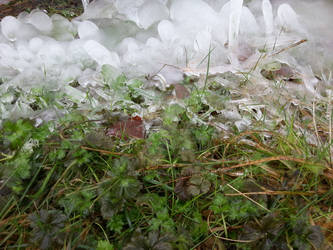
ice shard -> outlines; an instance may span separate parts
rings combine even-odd
[[[273,19],[273,13],[272,6],[270,0],[263,0],[262,5],[262,10],[264,19],[265,27],[265,31],[267,35],[269,35],[273,33],[274,26]]]

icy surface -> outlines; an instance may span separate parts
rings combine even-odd
[[[187,90],[178,86],[186,74],[194,81],[197,88],[206,88],[205,76],[221,78],[220,87],[235,88],[244,94],[239,100],[233,100],[228,107],[221,106],[214,93],[206,101],[208,106],[220,112],[223,122],[214,122],[226,128],[224,119],[232,121],[240,130],[249,125],[249,120],[241,117],[240,112],[250,113],[255,109],[255,118],[261,120],[261,110],[255,108],[253,98],[261,99],[261,95],[272,95],[272,80],[264,79],[261,71],[265,65],[274,62],[287,65],[294,70],[296,75],[286,77],[282,80],[293,81],[302,80],[302,84],[287,84],[287,88],[301,96],[320,97],[325,93],[326,83],[318,84],[319,80],[315,76],[321,70],[332,66],[333,44],[333,34],[327,31],[327,24],[333,21],[332,15],[333,5],[324,1],[236,0],[97,0],[83,1],[85,12],[80,16],[70,21],[59,15],[48,16],[43,10],[34,10],[30,13],[24,12],[17,17],[7,16],[1,20],[0,45],[0,74],[1,78],[0,91],[0,119],[4,119],[34,113],[27,98],[20,98],[8,101],[7,92],[13,90],[13,97],[17,91],[34,92],[36,88],[43,88],[68,95],[83,110],[88,104],[101,109],[124,102],[139,114],[164,108],[160,91],[166,91],[172,86],[176,86],[174,90],[175,96],[186,96]],[[104,77],[106,72],[114,74],[113,81],[122,73],[131,78],[141,79],[144,85],[135,88],[129,83],[125,87],[145,97],[146,107],[128,101],[126,91],[121,91],[119,86],[106,83]],[[252,84],[246,91],[239,86],[234,81],[225,79],[225,74],[246,75]],[[118,91],[108,94],[104,90],[106,85]],[[194,115],[193,121],[200,121]],[[210,69],[207,74],[208,60]],[[165,102],[171,98],[162,98]],[[252,90],[257,92],[250,94]]]

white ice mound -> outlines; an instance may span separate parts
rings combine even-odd
[[[149,75],[167,85],[181,80],[183,73],[195,75],[199,77],[206,74],[208,57],[210,61],[210,72],[216,74],[226,70],[248,72],[256,68],[263,50],[267,55],[274,55],[285,61],[291,61],[297,66],[297,52],[290,56],[290,49],[282,50],[305,38],[306,28],[302,24],[299,13],[292,8],[297,6],[290,4],[273,5],[269,0],[255,0],[249,1],[233,0],[95,0],[93,1],[84,1],[84,14],[70,21],[59,15],[49,16],[41,10],[35,10],[30,13],[24,12],[17,17],[7,16],[1,20],[0,45],[0,72],[1,76],[0,93],[5,91],[9,85],[19,86],[21,80],[26,78],[32,80],[24,88],[31,88],[35,85],[54,85],[54,89],[61,88],[74,81],[82,82],[88,89],[90,85],[87,79],[96,84],[95,74],[101,72],[103,65],[110,65],[118,71],[134,77]],[[84,80],[80,74],[84,74]]]
[[[112,52],[110,51],[103,46],[97,42],[93,40],[88,40],[84,45],[85,50],[92,59],[93,59],[100,65],[108,64],[113,66],[117,68],[119,68],[120,64],[120,60],[117,54],[118,53]]]
[[[169,18],[169,11],[167,7],[163,4],[155,0],[148,0],[142,5],[140,7],[138,11],[138,17],[140,26],[141,26],[145,29],[149,28],[150,26],[158,21]]]

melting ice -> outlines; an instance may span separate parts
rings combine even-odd
[[[205,74],[207,69],[207,54],[210,58],[210,74],[220,74],[226,72],[251,72],[255,76],[257,72],[255,64],[275,59],[293,66],[304,76],[304,91],[315,94],[316,79],[313,72],[333,63],[330,58],[333,50],[332,38],[325,29],[326,22],[331,20],[332,5],[323,1],[233,0],[96,0],[91,2],[83,0],[84,14],[70,21],[57,14],[49,16],[41,10],[34,10],[30,13],[23,12],[17,17],[7,16],[1,20],[0,47],[0,73],[1,77],[0,94],[5,95],[9,89],[16,88],[27,92],[39,85],[55,90],[61,89],[79,98],[85,97],[85,92],[90,90],[99,96],[103,96],[102,92],[95,89],[99,83],[98,74],[105,65],[109,65],[116,74],[123,72],[126,76],[139,78],[145,75],[151,75],[160,84],[162,89],[183,79],[183,74],[200,76]],[[9,104],[2,100],[0,108],[2,119],[9,118],[18,107],[11,107],[12,113],[8,112]],[[294,47],[290,46],[303,39],[307,39],[307,43]],[[76,89],[68,85],[77,80],[81,87]],[[25,112],[29,113],[29,109],[26,105]],[[313,60],[315,54],[318,60]]]

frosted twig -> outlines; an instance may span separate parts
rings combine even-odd
[[[303,39],[286,47],[281,49],[281,50],[278,51],[272,54],[271,55],[271,56],[275,56],[287,50],[295,47],[303,43],[308,41],[307,39]]]

